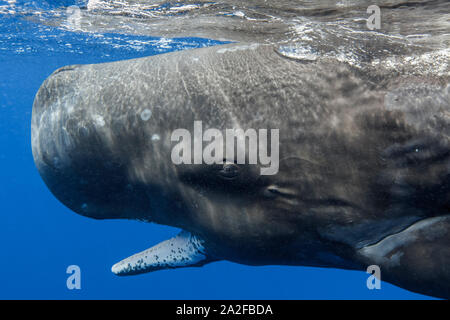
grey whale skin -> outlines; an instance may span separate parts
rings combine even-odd
[[[239,43],[171,53],[150,57],[104,64],[67,66],[56,71],[42,84],[35,99],[32,118],[32,148],[36,165],[47,186],[58,199],[77,214],[97,219],[135,219],[183,228],[178,236],[119,262],[111,268],[117,275],[131,275],[169,268],[200,266],[218,260],[226,260],[249,265],[297,265],[364,270],[370,265],[380,265],[382,280],[412,291],[443,298],[450,298],[449,134],[450,90],[447,77],[420,77],[376,68],[368,72],[328,57],[307,61],[284,58],[273,46]],[[234,165],[234,177],[224,177],[221,165],[174,165],[171,161],[171,132],[178,128],[192,129],[194,120],[202,120],[204,128],[280,128],[280,161],[278,175],[260,176],[258,165]]]

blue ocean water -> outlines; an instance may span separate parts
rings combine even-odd
[[[13,13],[0,10],[0,249],[0,299],[423,299],[428,297],[412,293],[383,282],[380,290],[368,290],[366,286],[367,274],[361,272],[302,267],[269,266],[265,267],[251,267],[225,262],[212,263],[201,268],[170,270],[130,277],[116,277],[109,269],[121,259],[171,237],[179,231],[174,228],[131,221],[96,221],[75,214],[61,204],[48,190],[35,168],[31,151],[30,134],[31,113],[34,96],[42,82],[56,69],[64,65],[96,63],[141,57],[173,51],[221,44],[217,41],[196,38],[168,39],[111,33],[105,34],[82,33],[38,23],[25,13]],[[0,1],[0,8],[14,2],[17,8],[38,8],[42,11],[80,3],[68,0],[64,1]],[[81,269],[81,290],[69,290],[66,286],[66,267],[77,264]]]

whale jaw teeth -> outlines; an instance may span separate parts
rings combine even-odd
[[[160,243],[148,249],[127,258],[119,262],[112,266],[111,271],[115,274],[121,276],[141,274],[159,270],[187,267],[201,266],[214,260],[207,257],[204,246],[203,245],[204,241],[186,231],[182,231],[175,237]]]

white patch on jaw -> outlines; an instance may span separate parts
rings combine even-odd
[[[95,122],[96,125],[102,127],[105,125],[105,122],[103,117],[99,115],[94,115],[93,118]]]
[[[183,231],[175,237],[160,243],[148,249],[123,260],[116,264],[112,268],[112,272],[116,274],[126,275],[135,272],[143,272],[159,270],[171,268],[177,268],[194,266],[206,260],[205,249],[203,245],[203,240],[199,239],[195,236],[185,231]]]
[[[143,121],[147,121],[151,118],[152,114],[151,110],[147,109],[146,109],[144,110],[143,110],[140,116]]]
[[[151,138],[152,141],[159,141],[160,139],[160,135],[158,134],[153,134]]]

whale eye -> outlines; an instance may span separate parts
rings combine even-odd
[[[232,179],[238,176],[239,174],[239,166],[234,163],[229,162],[225,162],[227,163],[224,163],[223,167],[219,172],[220,176],[227,179]]]

